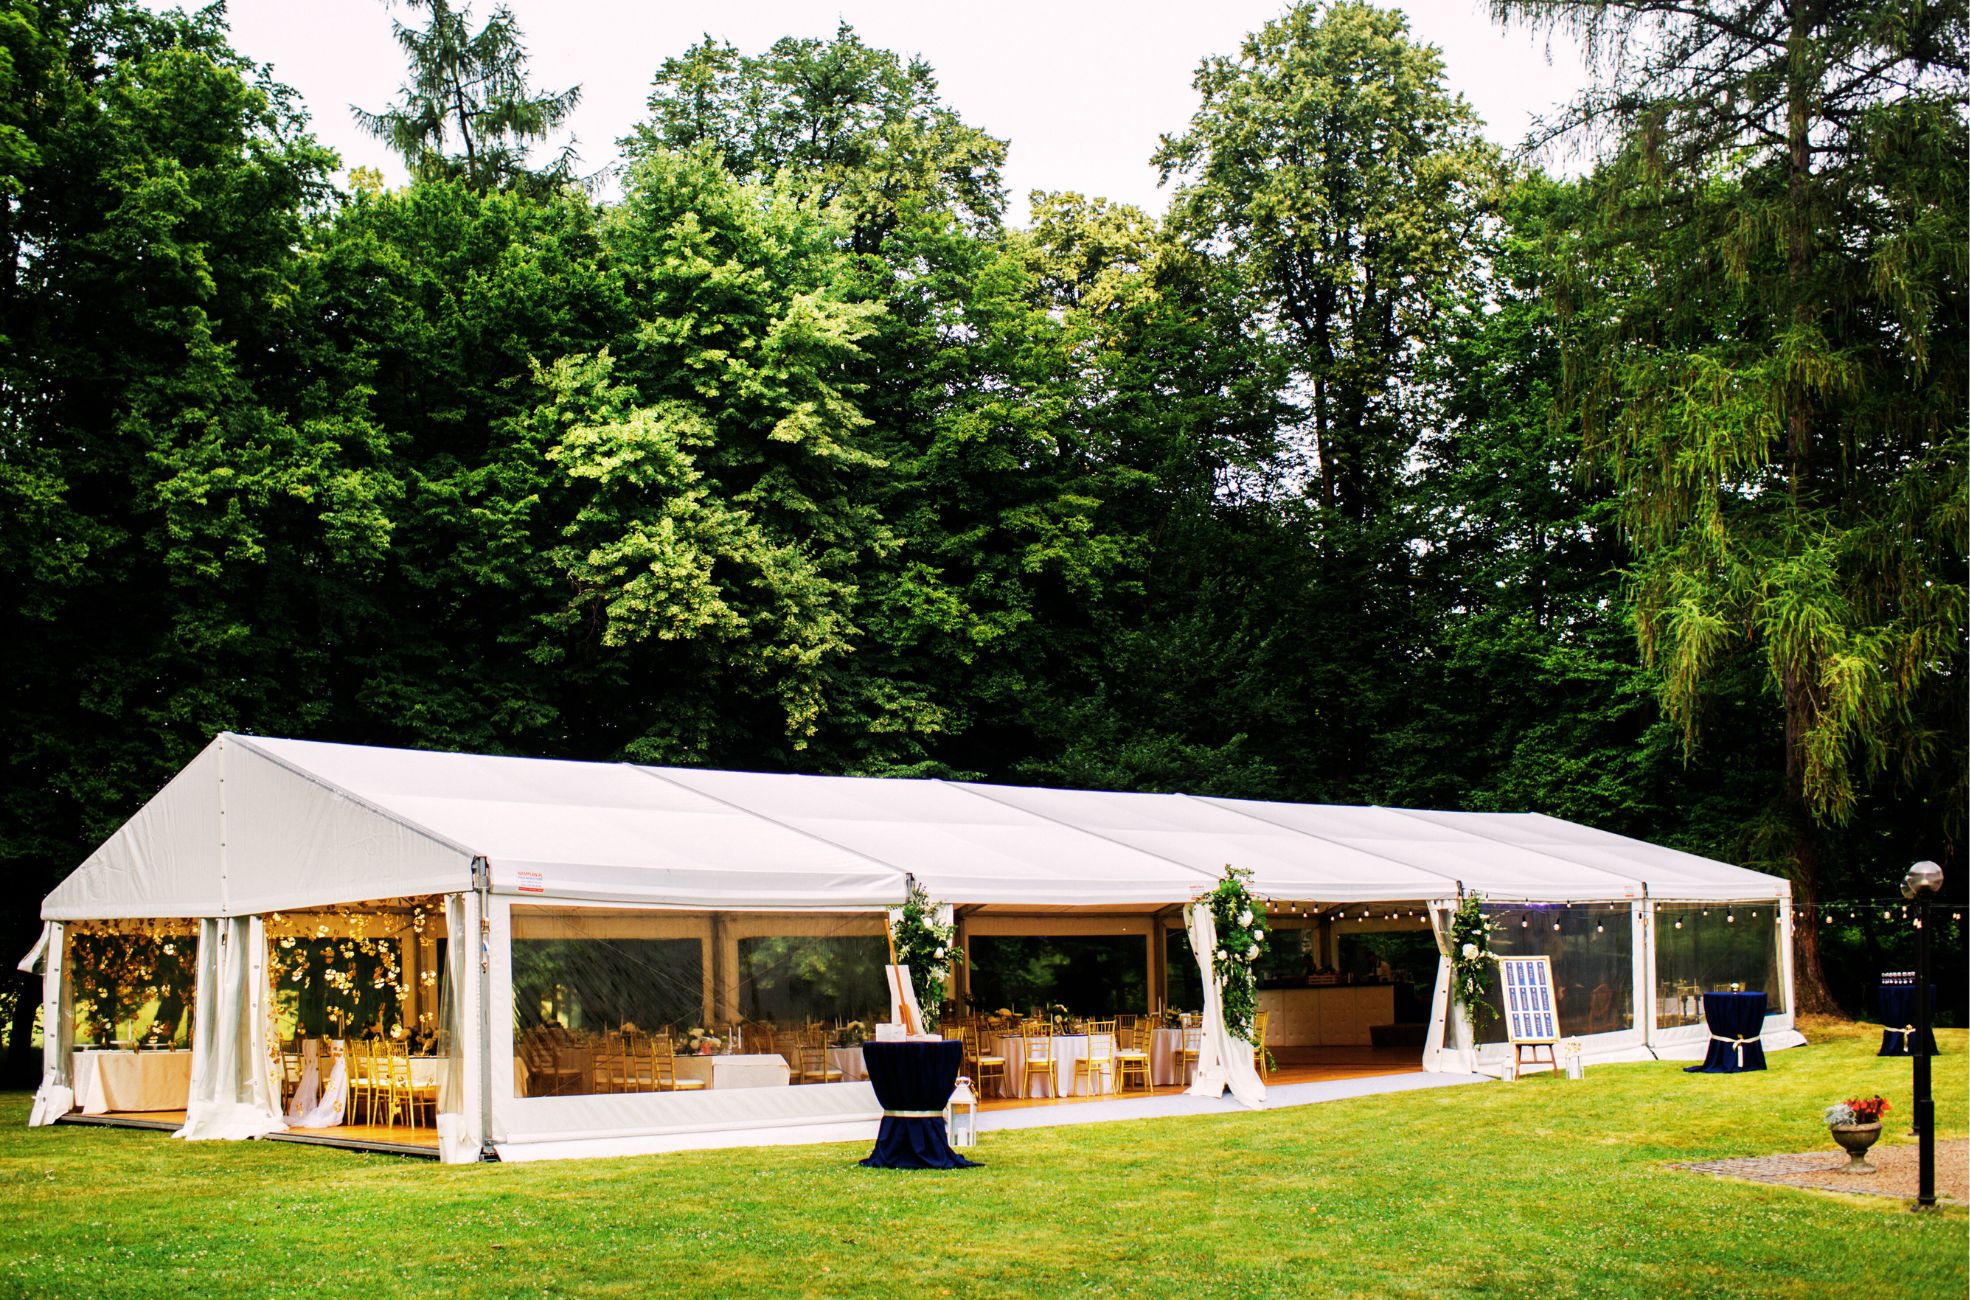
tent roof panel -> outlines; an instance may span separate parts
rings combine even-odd
[[[662,768],[667,779],[913,873],[934,897],[963,903],[1025,903],[1092,907],[1125,902],[1184,902],[1209,885],[1206,878],[1174,862],[982,796],[952,782],[847,777],[793,776]]]
[[[1641,897],[1701,899],[1775,898],[1786,888],[1780,879],[1539,815],[1425,812],[915,780],[758,774],[389,749],[222,735],[47,899],[46,917],[202,915],[469,888],[471,857],[486,857],[500,892],[556,898],[744,909],[879,907],[900,901],[906,871],[941,900],[996,909],[1127,909],[1184,902],[1209,888],[1227,862],[1251,869],[1259,892],[1280,899],[1345,902],[1451,897],[1457,885],[1501,900],[1584,901]]]

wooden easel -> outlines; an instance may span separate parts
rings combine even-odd
[[[901,996],[903,973],[898,963],[892,925],[886,908],[884,912],[885,926],[885,934],[888,946],[889,967],[896,972],[899,983],[897,1002],[907,1035],[914,1036],[919,1033],[908,997]]]
[[[1550,957],[1500,957],[1500,970],[1508,1041],[1513,1049],[1511,1078],[1517,1081],[1523,1064],[1550,1063],[1556,1076],[1561,1072],[1555,1051],[1559,1036],[1557,1020],[1557,1000],[1553,990]],[[1547,1062],[1539,1062],[1535,1052],[1542,1046],[1548,1051]]]

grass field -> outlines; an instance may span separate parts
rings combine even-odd
[[[825,1146],[465,1168],[276,1143],[176,1143],[162,1133],[63,1126],[25,1130],[26,1096],[0,1096],[0,1294],[50,1296],[295,1294],[313,1296],[589,1294],[1163,1294],[1964,1296],[1967,1284],[1965,1212],[1912,1215],[1900,1203],[1733,1182],[1664,1168],[1672,1160],[1829,1148],[1818,1112],[1844,1095],[1877,1089],[1893,1103],[1885,1141],[1909,1141],[1910,1065],[1872,1056],[1879,1030],[1824,1025],[1810,1047],[1774,1054],[1767,1074],[1691,1076],[1672,1063],[1592,1067],[1584,1084],[1544,1077],[1267,1112],[986,1134],[977,1171],[927,1174],[861,1170],[861,1148]],[[1941,1135],[1966,1132],[1966,1033],[1942,1030],[1936,1080]]]

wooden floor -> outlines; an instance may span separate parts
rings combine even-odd
[[[401,1124],[393,1126],[355,1124],[324,1128],[290,1128],[282,1133],[265,1135],[268,1140],[389,1152],[397,1154],[435,1157],[440,1146],[435,1130],[428,1127],[412,1128]],[[62,1122],[69,1123],[175,1131],[184,1124],[184,1111],[155,1112],[121,1112],[97,1116],[74,1114],[64,1117]]]
[[[1275,1063],[1265,1082],[1274,1085],[1306,1083],[1421,1072],[1421,1048],[1342,1047],[1338,1048],[1276,1048],[1273,1053]],[[1093,1101],[1117,1100],[1115,1093],[1105,1095],[1060,1097],[1036,1096],[1025,1100],[993,1098],[981,1100],[980,1109],[986,1111],[1036,1106],[1070,1105]],[[1183,1091],[1177,1085],[1158,1085],[1154,1095],[1171,1095]],[[1149,1095],[1133,1088],[1127,1095],[1135,1097]]]

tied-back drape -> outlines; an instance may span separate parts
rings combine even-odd
[[[42,1081],[36,1093],[29,1120],[30,1126],[51,1125],[70,1111],[75,1103],[70,1075],[73,1045],[73,1023],[72,994],[62,968],[66,959],[65,928],[60,922],[48,923],[41,958],[43,965],[44,1068]]]
[[[468,1071],[477,1069],[478,1051],[467,1052],[467,1044],[477,1045],[477,1037],[467,1013],[470,964],[479,947],[476,919],[468,918],[468,895],[454,894],[446,896],[447,955],[441,991],[441,1011],[445,1048],[449,1062],[438,1098],[436,1123],[442,1160],[447,1163],[471,1163],[480,1159],[482,1137],[478,1124],[477,1089],[488,1085],[486,1080],[468,1077]],[[477,896],[471,896],[471,911],[476,912]]]
[[[201,918],[195,1002],[191,1088],[185,1124],[173,1136],[194,1140],[250,1138],[285,1130],[268,1077],[268,998],[264,928],[260,916]]]
[[[1266,1089],[1256,1070],[1251,1045],[1244,1039],[1231,1037],[1224,1019],[1222,999],[1214,971],[1217,935],[1214,915],[1208,905],[1192,903],[1186,907],[1188,934],[1202,975],[1203,1001],[1203,1032],[1194,1081],[1187,1090],[1190,1095],[1218,1098],[1228,1088],[1236,1100],[1253,1109],[1265,1107]]]

